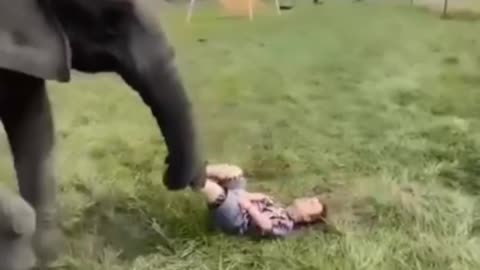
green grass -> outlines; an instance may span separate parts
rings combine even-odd
[[[296,196],[328,193],[331,221],[343,234],[337,235],[314,229],[289,240],[252,242],[210,231],[204,202],[200,196],[189,191],[166,193],[161,180],[165,147],[151,116],[136,94],[114,76],[79,76],[69,85],[51,83],[58,135],[57,164],[63,227],[68,241],[63,258],[69,269],[115,270],[186,269],[446,269],[480,269],[480,229],[480,95],[478,91],[480,84],[480,23],[441,20],[424,12],[407,7],[363,5],[336,5],[328,3],[314,8],[306,4],[278,18],[272,11],[249,23],[247,19],[219,18],[216,10],[205,7],[198,10],[191,25],[184,24],[185,8],[165,11],[164,25],[177,49],[177,60],[195,106],[209,160],[239,164],[251,175],[251,189],[264,191],[285,202]],[[5,144],[0,144],[2,178],[11,179],[13,175]],[[164,241],[164,234],[170,239],[173,252]]]

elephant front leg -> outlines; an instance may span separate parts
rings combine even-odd
[[[37,218],[36,222],[37,226],[33,242],[38,259],[41,264],[47,263],[57,258],[60,233],[56,224],[56,186],[52,163],[52,152],[54,145],[54,126],[49,102],[44,81],[29,76],[7,71],[0,71],[0,91],[8,91],[8,103],[3,112],[2,119],[8,138],[14,159],[14,164],[22,197],[35,209]]]

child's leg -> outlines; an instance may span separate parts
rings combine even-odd
[[[242,176],[240,177],[238,177],[229,181],[226,181],[223,185],[226,189],[233,190],[239,189],[244,190],[246,190],[247,182],[246,178]]]

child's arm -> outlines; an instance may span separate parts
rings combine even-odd
[[[273,225],[271,221],[268,217],[264,215],[246,198],[245,198],[240,201],[241,207],[245,209],[251,216],[255,224],[262,229],[263,232],[270,232],[272,229]]]
[[[251,201],[260,201],[267,200],[269,202],[273,202],[271,198],[267,195],[262,193],[252,193],[248,192],[247,194],[246,192],[246,197]]]

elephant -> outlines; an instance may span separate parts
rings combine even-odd
[[[59,255],[54,246],[55,240],[60,234],[57,223],[56,178],[53,172],[55,137],[55,127],[50,100],[48,96],[47,81],[69,83],[74,70],[85,74],[116,73],[133,90],[139,95],[144,103],[149,107],[167,147],[163,182],[169,191],[201,188],[205,182],[205,162],[199,141],[191,103],[174,61],[176,52],[160,26],[139,0],[0,0],[0,118],[4,126],[12,155],[20,194],[33,208],[36,214],[36,230],[32,242],[39,261],[50,261]]]

